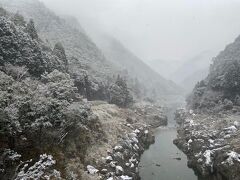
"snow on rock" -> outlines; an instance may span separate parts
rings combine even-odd
[[[135,167],[133,166],[135,166],[132,162],[130,167],[133,168]]]
[[[135,129],[134,132],[134,133],[139,134],[140,132],[140,130],[139,129]]]
[[[130,177],[126,175],[122,175],[120,178],[122,179],[120,180],[132,180],[132,177]]]
[[[122,151],[123,149],[123,147],[119,145],[117,146],[115,146],[114,149],[116,151]]]
[[[144,134],[148,134],[149,132],[150,131],[146,130],[145,129]]]
[[[120,166],[116,166],[116,175],[122,175],[122,174],[124,171],[122,167]]]
[[[211,150],[207,150],[203,153],[203,157],[204,156],[206,160],[205,159],[205,163],[207,166],[211,166],[212,165],[211,154],[212,156],[212,151]]]
[[[131,157],[129,160],[130,163],[133,163],[137,161],[136,158]]]
[[[132,128],[134,127],[130,124],[127,124],[125,125],[131,128]]]
[[[106,162],[106,163],[110,163],[113,159],[112,156],[108,156],[105,158]]]
[[[107,174],[108,170],[104,168],[104,169],[101,170],[102,175],[103,174]]]
[[[234,123],[233,123],[236,128],[240,127],[240,123],[238,121],[234,121]]]
[[[116,163],[118,162],[114,161],[111,161],[110,164],[111,167],[114,168],[116,167]]]
[[[135,143],[133,147],[135,151],[139,150],[139,146],[136,144]]]
[[[228,165],[233,165],[234,163],[234,161],[239,162],[240,162],[240,154],[236,153],[238,152],[230,151],[231,152],[227,153],[228,158],[223,162],[223,164],[226,163],[230,164]]]
[[[208,140],[210,144],[210,147],[214,147],[215,146],[214,141],[213,139],[210,139]]]
[[[8,158],[12,160],[13,161],[17,160],[22,156],[16,152],[9,150],[9,154]]]
[[[129,133],[129,137],[133,142],[138,143],[140,141],[138,141],[136,133]]]
[[[223,129],[226,133],[231,134],[236,132],[237,130],[237,129],[234,125]]]
[[[51,168],[56,162],[57,161],[53,160],[53,156],[45,154],[41,154],[40,157],[39,161],[29,167],[29,164],[27,163],[22,167],[20,171],[17,175],[15,179],[17,180],[28,179],[49,179],[54,178],[59,179],[60,177],[60,172],[54,169],[51,169]],[[28,162],[30,162],[29,160]]]
[[[193,142],[192,139],[189,139],[187,143],[188,150],[189,148],[190,150],[190,144]]]
[[[90,165],[87,166],[87,172],[88,170],[89,174],[93,175],[97,173],[98,171],[99,173],[99,170]]]

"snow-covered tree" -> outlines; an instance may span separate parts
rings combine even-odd
[[[65,67],[68,67],[68,62],[65,52],[65,50],[62,44],[60,43],[56,43],[53,50],[53,54],[57,56],[60,60],[61,61],[64,63]]]
[[[118,75],[118,76],[115,83],[109,88],[110,100],[109,98],[110,103],[116,104],[117,105],[121,107],[126,107],[132,103],[133,102],[133,98],[128,88],[126,80]]]
[[[21,164],[22,167],[16,175],[15,180],[20,180],[37,179],[49,180],[52,179],[61,179],[61,175],[60,172],[53,168],[53,164],[54,166],[56,163],[56,161],[54,160],[52,155],[51,155],[44,154],[40,155],[39,161],[35,162],[32,166],[28,163],[31,163],[31,160]]]
[[[32,39],[38,40],[38,36],[37,31],[35,28],[34,22],[33,19],[30,19],[28,23],[27,24],[26,28],[26,32],[29,34]]]

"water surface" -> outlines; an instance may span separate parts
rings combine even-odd
[[[186,155],[179,150],[173,143],[173,139],[175,139],[177,135],[176,129],[173,127],[168,127],[164,128],[158,128],[155,133],[155,144],[151,145],[149,149],[145,151],[141,158],[139,167],[140,172],[140,176],[142,180],[198,180],[197,176],[194,174],[193,170],[187,167],[187,159]]]

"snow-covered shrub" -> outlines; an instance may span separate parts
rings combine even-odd
[[[10,149],[4,149],[0,148],[0,175],[1,179],[10,179],[7,177],[12,176],[12,173],[8,171],[8,168],[14,169],[19,165],[20,161],[21,155],[14,151]]]
[[[107,101],[108,100],[109,88],[108,84],[106,82],[92,76],[85,70],[81,69],[77,69],[72,72],[69,72],[74,80],[74,83],[77,88],[78,88],[78,92],[89,100],[103,100]]]
[[[4,71],[5,71],[7,75],[9,75],[14,78],[14,79],[18,81],[22,79],[23,78],[25,78],[28,74],[28,69],[24,66],[14,66],[11,64],[5,64],[4,67]]]
[[[47,88],[51,96],[60,100],[67,100],[68,102],[72,102],[77,99],[79,99],[79,94],[77,94],[77,89],[74,85],[74,83],[69,74],[60,72],[58,70],[54,70],[54,71],[48,74],[44,74],[42,77],[42,81],[46,83],[47,84]]]
[[[68,62],[65,52],[65,50],[62,44],[60,43],[56,43],[53,50],[53,54],[59,58],[59,60],[63,62],[65,67],[68,67]]]
[[[126,107],[132,104],[133,100],[133,98],[129,90],[127,85],[126,80],[125,80],[119,76],[118,76],[116,81],[111,87],[110,85],[109,92],[110,96],[109,98],[109,102],[117,105],[121,107]]]
[[[31,18],[30,20],[27,24],[26,27],[26,31],[30,36],[33,40],[38,40],[38,36],[37,31],[35,28],[34,22]]]
[[[5,16],[1,16],[0,19],[0,65],[2,66],[5,64],[11,64],[17,66],[21,66],[19,67],[25,66],[30,74],[38,77],[46,71],[51,72],[53,69],[66,70],[66,59],[64,59],[64,62],[50,50],[46,51],[45,44],[39,40],[37,32],[34,26],[34,23],[31,19],[26,25],[26,23],[21,15],[17,14],[13,16],[5,14]],[[62,48],[63,53],[64,49]]]
[[[17,174],[15,178],[15,180],[23,180],[34,179],[38,179],[49,180],[54,178],[55,179],[61,179],[60,172],[53,168],[53,167],[56,163],[57,162],[53,159],[52,155],[51,155],[44,154],[40,155],[39,161],[35,162],[32,166],[28,164],[32,163],[31,162],[31,160],[26,162],[27,163],[23,163],[22,167]]]
[[[121,106],[123,107],[125,102],[125,98],[124,93],[123,93],[121,88],[118,85],[114,84],[110,87],[109,92],[110,90],[110,103],[117,104],[115,105]]]

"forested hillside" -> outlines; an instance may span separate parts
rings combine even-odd
[[[133,84],[140,83],[140,85],[145,85],[141,87],[145,89],[145,93],[150,97],[154,97],[158,96],[160,97],[166,95],[179,95],[183,92],[181,88],[171,81],[164,78],[159,74],[153,70],[134,54],[127,49],[122,43],[113,37],[104,33],[96,32],[92,34],[93,38],[97,44],[103,52],[107,59],[117,66],[123,69],[123,74],[128,74],[128,76],[132,77]],[[141,92],[144,93],[144,91]]]
[[[134,102],[132,90],[128,86],[127,79],[119,75],[113,76],[108,79],[108,73],[98,67],[98,71],[94,72],[92,63],[99,60],[95,55],[91,56],[92,48],[99,52],[95,45],[84,50],[93,60],[85,59],[81,56],[71,57],[72,52],[64,47],[67,43],[55,41],[50,42],[42,39],[43,35],[39,34],[33,19],[29,18],[25,19],[19,12],[11,13],[0,7],[0,131],[0,179],[73,179],[79,179],[84,174],[87,163],[93,163],[100,167],[106,165],[103,163],[96,163],[96,159],[92,160],[87,156],[89,148],[102,147],[106,152],[106,147],[113,146],[119,142],[124,143],[133,142],[123,147],[130,151],[126,154],[125,161],[129,161],[130,155],[139,159],[144,147],[153,141],[152,136],[145,121],[145,114],[137,113],[132,106]],[[166,124],[166,119],[160,110],[157,115],[148,115],[154,123]],[[122,163],[127,172],[133,177],[138,176],[136,171]],[[141,129],[132,137],[125,137],[126,132],[131,134],[133,127]],[[102,127],[107,117],[109,118],[110,130]],[[139,140],[138,149],[133,148],[136,136]],[[102,98],[105,102],[88,101]],[[92,105],[101,107],[93,112]],[[106,177],[115,175],[115,171],[107,175],[103,173]],[[105,62],[104,56],[100,55],[100,61]],[[110,143],[106,137],[114,137]],[[116,171],[116,176],[121,176],[124,172],[120,174]],[[107,171],[112,171],[112,167],[108,167]],[[117,105],[110,106],[107,102]],[[128,120],[131,124],[124,124]],[[82,61],[90,64],[82,64]],[[79,55],[85,54],[81,52]]]
[[[207,78],[199,82],[194,89],[192,93],[188,99],[189,106],[194,109],[204,110],[208,111],[208,110],[212,111],[213,110],[218,111],[226,109],[231,109],[234,105],[238,106],[239,104],[240,80],[239,76],[240,68],[240,38],[238,37],[234,42],[230,44],[221,52],[219,54],[215,59],[214,57],[213,63],[210,67],[210,70]]]
[[[0,8],[0,64],[1,68],[0,73],[0,119],[0,139],[1,151],[0,160],[1,168],[0,177],[4,179],[32,179],[60,177],[60,172],[52,168],[56,163],[52,156],[62,160],[54,167],[60,170],[68,167],[69,158],[74,151],[76,159],[84,155],[86,147],[85,144],[95,138],[93,132],[99,131],[98,124],[98,119],[93,114],[88,104],[83,100],[68,73],[68,63],[63,46],[59,42],[52,49],[39,38],[32,20],[27,21],[19,14],[12,14]],[[92,134],[88,139],[84,138],[91,133]],[[70,144],[73,145],[70,149]]]
[[[188,111],[180,110],[179,117],[181,126],[178,137],[174,142],[181,149],[187,154],[189,160],[188,164],[198,173],[205,178],[237,180],[240,176],[239,145],[240,132],[239,134],[240,122],[239,123],[240,100],[240,39],[238,36],[234,42],[226,46],[213,61],[207,78],[197,83],[192,93],[187,99],[187,105]]]
[[[15,13],[18,12],[24,15],[27,19],[32,18],[35,22],[37,31],[39,32],[41,38],[51,46],[59,41],[64,45],[69,61],[70,72],[76,76],[82,76],[83,73],[88,74],[88,78],[92,83],[91,87],[99,87],[91,94],[98,94],[93,96],[89,99],[99,99],[107,100],[107,92],[103,92],[110,83],[114,82],[119,74],[127,81],[132,93],[136,99],[147,97],[156,97],[157,94],[161,98],[166,95],[178,95],[182,93],[181,89],[171,81],[166,80],[146,65],[138,58],[126,49],[123,45],[113,38],[109,36],[101,37],[101,43],[99,43],[98,39],[93,38],[101,50],[99,50],[95,43],[91,40],[78,22],[74,18],[66,17],[61,18],[56,15],[37,0],[0,0],[0,3],[7,9]],[[85,72],[79,71],[78,68],[86,70]]]

